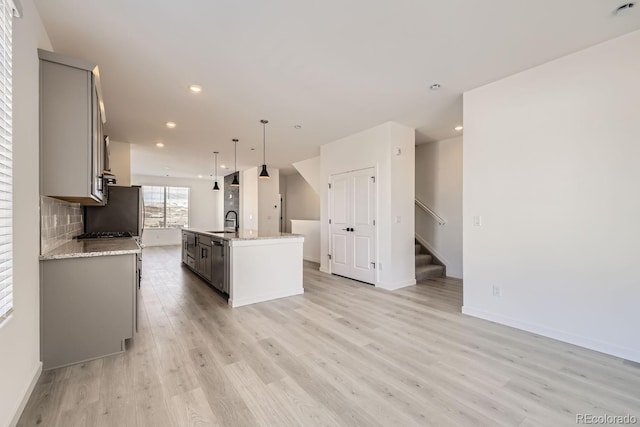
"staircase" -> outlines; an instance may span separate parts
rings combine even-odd
[[[415,267],[416,281],[421,281],[439,277],[445,277],[445,268],[443,264],[432,255],[427,252],[429,251],[419,243],[415,241]]]

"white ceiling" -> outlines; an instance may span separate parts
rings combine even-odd
[[[238,169],[262,164],[262,129],[259,119],[267,119],[267,165],[290,170],[290,163],[318,155],[320,145],[391,120],[415,127],[417,143],[455,137],[454,127],[462,122],[462,92],[640,28],[640,9],[617,15],[612,12],[625,0],[540,0],[536,1],[478,0],[331,0],[315,1],[293,0],[134,0],[35,0],[55,50],[100,64],[108,131],[112,140],[132,143],[132,173],[189,177],[213,174],[213,151],[220,151],[220,162],[233,168],[233,138],[238,138]],[[202,84],[203,94],[190,94],[188,84]],[[179,125],[171,131],[163,124],[170,119]],[[430,84],[441,83],[441,90],[431,91]],[[165,148],[154,146],[160,140]]]

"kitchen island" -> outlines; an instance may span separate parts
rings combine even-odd
[[[228,295],[228,302],[231,307],[237,307],[303,293],[303,248],[304,236],[285,233],[266,233],[255,230],[240,230],[234,233],[210,231],[202,229],[189,227],[183,229],[182,262],[221,292]]]

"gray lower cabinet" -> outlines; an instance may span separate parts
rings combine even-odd
[[[213,238],[209,235],[196,233],[183,230],[182,235],[182,262],[206,281],[222,292],[229,294],[230,291],[229,286],[229,243],[225,239]]]
[[[199,274],[208,281],[211,282],[212,275],[211,264],[212,249],[211,244],[211,240],[204,237],[199,236],[198,240],[197,249],[197,254],[196,269]]]
[[[50,369],[80,362],[124,351],[126,339],[133,338],[136,326],[138,289],[137,254],[58,259],[41,261],[41,355],[44,369]]]
[[[227,241],[219,239],[221,240],[212,240],[212,264],[211,283],[214,287],[223,292],[229,294],[228,283],[228,274],[229,268],[228,264],[229,256],[229,246]]]
[[[183,230],[182,235],[182,261],[184,264],[188,264],[187,256],[188,252],[187,253],[188,239],[188,235],[189,233]]]

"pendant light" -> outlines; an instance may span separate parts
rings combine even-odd
[[[268,121],[263,119],[263,120],[259,121],[263,124],[263,162],[261,171],[259,175],[260,180],[261,179],[268,179],[269,177],[266,164],[266,124],[268,124]]]
[[[214,152],[215,158],[215,173],[213,190],[215,191],[219,191],[220,189],[217,180],[218,177],[217,172],[217,160],[219,152],[215,151],[217,152]]]
[[[231,186],[235,187],[239,187],[240,185],[238,177],[237,164],[237,144],[239,140],[237,139],[233,139],[234,145],[234,167],[235,171],[233,179]]]

